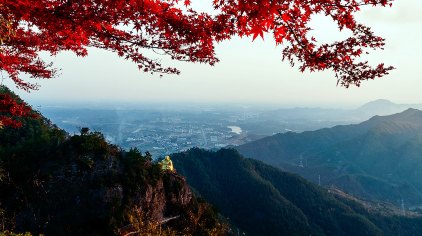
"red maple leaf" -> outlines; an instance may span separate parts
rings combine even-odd
[[[23,80],[21,75],[26,74],[35,79],[55,77],[56,69],[40,57],[38,53],[46,51],[54,55],[62,51],[71,51],[80,56],[86,56],[88,52],[87,48],[94,47],[114,52],[118,55],[134,62],[140,70],[150,73],[171,74],[180,74],[179,70],[161,64],[160,60],[149,58],[143,51],[157,52],[161,55],[166,55],[175,60],[214,64],[218,62],[214,49],[215,43],[236,36],[252,36],[254,41],[258,36],[264,39],[264,32],[273,32],[276,43],[284,42],[285,46],[282,52],[283,59],[293,64],[299,64],[299,70],[333,70],[339,83],[347,87],[351,85],[359,86],[362,81],[382,77],[394,68],[382,65],[374,68],[367,63],[361,63],[359,59],[367,48],[382,49],[384,45],[384,39],[375,35],[370,28],[356,22],[354,17],[362,5],[388,6],[392,0],[342,0],[340,5],[338,0],[311,1],[289,0],[213,0],[213,6],[218,14],[213,15],[197,12],[190,7],[190,0],[184,0],[184,7],[180,6],[179,0],[98,0],[76,1],[50,0],[0,0],[0,70],[20,88],[26,90],[38,89],[36,85]],[[343,41],[317,46],[316,40],[308,39],[310,16],[323,13],[337,23],[339,29],[349,29],[352,33],[351,37]],[[9,124],[6,118],[0,118],[3,125]]]

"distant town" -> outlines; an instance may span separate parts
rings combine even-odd
[[[59,107],[38,107],[38,109],[61,128],[72,134],[77,134],[83,126],[93,131],[100,131],[110,143],[116,144],[125,149],[136,148],[143,152],[149,151],[156,158],[161,158],[165,155],[186,150],[193,147],[199,147],[213,150],[225,147],[240,145],[251,141],[278,133],[291,132],[300,132],[334,126],[343,124],[358,123],[375,115],[391,114],[395,112],[399,112],[414,105],[400,104],[395,104],[385,100],[378,100],[366,104],[356,109],[347,110],[343,109],[308,108],[273,109],[241,106],[221,107],[202,106],[194,107],[166,107],[134,108],[130,107],[120,108],[98,108],[94,109]]]
[[[136,147],[142,150],[147,150],[154,156],[162,156],[170,153],[184,151],[192,147],[198,147],[210,149],[217,149],[231,145],[238,145],[250,141],[247,137],[247,132],[243,132],[241,128],[234,125],[230,126],[228,121],[202,123],[198,121],[194,122],[176,117],[171,117],[167,118],[158,118],[147,123],[138,124],[135,128],[131,125],[126,125],[121,131],[121,136],[117,141],[115,136],[107,135],[106,138],[111,142],[116,142],[124,148],[128,149],[132,147]]]
[[[239,145],[266,136],[253,134],[242,128],[241,126],[246,120],[258,115],[258,112],[249,112],[217,111],[213,109],[205,109],[192,112],[159,111],[155,110],[98,110],[50,108],[42,111],[62,128],[71,133],[78,133],[82,127],[87,127],[92,131],[98,131],[102,132],[107,140],[112,143],[116,144],[125,149],[136,148],[143,152],[149,151],[156,159],[172,153],[184,151],[193,147],[199,147],[209,149],[217,149],[233,145]]]

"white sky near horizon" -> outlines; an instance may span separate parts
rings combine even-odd
[[[357,106],[369,101],[381,98],[390,100],[397,103],[422,103],[422,81],[420,69],[422,50],[422,1],[414,0],[396,0],[392,8],[367,8],[357,15],[358,21],[372,27],[376,34],[386,38],[385,50],[376,51],[364,58],[375,64],[382,62],[397,68],[389,75],[374,81],[364,81],[360,88],[352,87],[348,89],[336,85],[333,72],[300,73],[297,67],[290,67],[289,63],[280,61],[282,46],[276,47],[270,35],[266,35],[265,40],[258,38],[253,42],[251,38],[237,38],[219,43],[216,47],[216,52],[221,62],[212,67],[208,65],[163,60],[168,65],[175,66],[181,70],[182,74],[178,76],[166,75],[162,78],[157,75],[151,76],[138,70],[136,65],[119,57],[113,53],[96,49],[90,49],[88,58],[79,58],[68,52],[61,53],[52,59],[56,67],[63,69],[59,77],[46,81],[37,81],[41,86],[40,90],[27,93],[18,90],[6,79],[6,84],[32,105],[59,102],[133,102],[146,103],[150,102],[169,103],[179,102],[194,103],[227,103],[252,104],[263,103],[284,106],[320,106],[324,107]],[[317,39],[324,41],[330,41],[344,37],[344,34],[339,34],[335,25],[325,17],[316,16],[311,26]],[[210,5],[203,0],[193,0],[193,8],[207,10]]]

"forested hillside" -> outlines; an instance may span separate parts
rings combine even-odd
[[[35,235],[41,234],[50,235],[124,235],[128,233],[136,233],[140,235],[227,235],[227,228],[219,219],[218,215],[210,205],[194,196],[183,177],[175,174],[162,172],[158,164],[152,161],[151,156],[134,149],[127,152],[107,143],[101,133],[93,132],[83,128],[81,134],[71,136],[62,131],[38,114],[39,119],[24,118],[22,128],[18,129],[7,127],[0,130],[0,232],[29,232]]]
[[[325,189],[317,186],[294,174],[287,173],[258,161],[244,158],[235,150],[229,149],[224,149],[214,152],[198,149],[192,149],[186,152],[175,154],[172,157],[178,172],[186,176],[188,182],[200,195],[220,209],[222,214],[226,216],[247,235],[416,235],[422,231],[422,217],[405,217],[375,209],[369,209],[357,202],[337,195],[331,194]]]
[[[398,205],[403,202],[408,206],[422,204],[422,171],[422,147],[422,111],[414,109],[409,109],[404,112],[388,116],[376,116],[360,124],[340,126],[302,133],[290,133],[279,134],[236,147],[239,152],[248,157],[264,161],[266,163],[288,171],[297,173],[316,183],[320,180],[323,185],[334,185],[350,193],[365,199],[377,201],[382,200]]]

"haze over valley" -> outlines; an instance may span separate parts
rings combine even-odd
[[[18,231],[45,232],[54,236],[64,231],[77,236],[96,231],[112,235],[128,232],[143,232],[165,229],[169,232],[182,232],[186,235],[337,235],[416,235],[422,231],[422,157],[422,104],[398,104],[380,98],[355,108],[294,107],[223,105],[166,105],[134,106],[130,104],[110,105],[50,105],[34,106],[33,116],[22,118],[23,126],[19,129],[8,127],[0,130],[0,211],[6,219],[4,225]],[[4,93],[14,94],[5,87],[1,87]],[[81,213],[81,219],[68,216]],[[171,165],[164,164],[171,157]]]
[[[227,146],[235,146],[278,133],[293,132],[297,133],[339,125],[354,124],[364,121],[376,115],[387,115],[397,113],[411,107],[416,108],[422,108],[421,104],[396,104],[387,100],[380,99],[362,105],[354,109],[328,108],[311,108],[305,107],[281,108],[260,106],[222,105],[184,105],[180,104],[172,106],[140,106],[134,107],[129,105],[111,106],[99,105],[95,108],[88,108],[81,106],[42,106],[37,108],[60,127],[71,133],[78,133],[82,127],[87,127],[94,131],[102,132],[107,140],[126,149],[136,146],[139,150],[152,152],[154,159],[170,153],[183,151],[193,147],[198,147],[215,150]]]

